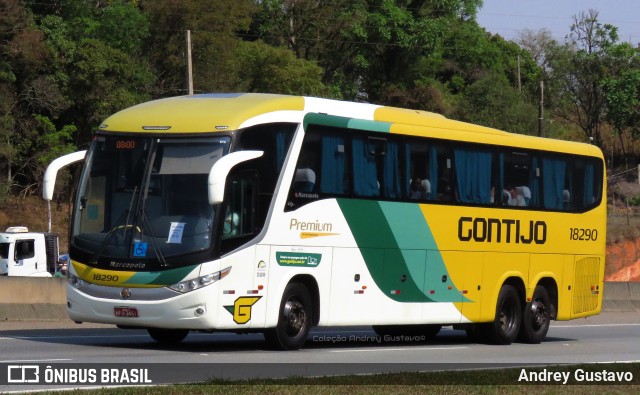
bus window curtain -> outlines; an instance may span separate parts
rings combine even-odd
[[[465,149],[454,149],[455,161],[456,177],[458,197],[462,203],[489,204],[491,199],[491,171],[492,157],[491,153]]]
[[[548,209],[563,209],[563,192],[565,183],[566,165],[565,161],[557,159],[543,158],[543,195],[544,207]]]
[[[278,131],[275,135],[276,151],[276,174],[279,174],[280,170],[281,170],[285,160],[286,150],[286,132],[282,131]]]
[[[504,177],[504,170],[505,154],[500,152],[499,157],[499,177],[498,184],[494,191],[494,203],[503,204],[503,192],[505,188]]]
[[[429,151],[430,152],[429,159],[429,174],[431,190],[431,200],[436,198],[438,195],[438,186],[439,182],[438,175],[438,158],[437,147],[432,146]]]
[[[386,154],[383,161],[383,171],[384,197],[389,198],[400,198],[402,193],[401,186],[401,178],[399,151],[399,145],[397,142],[387,141],[386,148]]]
[[[404,188],[405,192],[405,196],[411,196],[411,181],[412,183],[410,170],[411,158],[411,150],[410,152],[411,145],[407,143],[405,145],[405,179],[404,177],[405,184]]]
[[[573,210],[574,206],[573,202],[576,201],[573,188],[574,183],[573,182],[573,173],[570,169],[570,166],[567,166],[567,171],[564,179],[569,182],[564,184],[566,188],[563,191],[563,208],[566,210]]]
[[[345,177],[345,156],[344,149],[345,141],[344,137],[338,136],[326,135],[322,137],[322,158],[320,180],[320,192],[331,194],[345,194],[345,189],[344,181]]]
[[[530,206],[535,207],[540,207],[540,180],[538,176],[538,159],[534,156],[532,159],[532,164],[530,174],[530,185],[531,197]]]
[[[374,156],[370,155],[367,151],[367,143],[366,138],[360,137],[354,137],[352,144],[353,155],[354,193],[359,196],[371,197],[379,195],[379,186],[377,178],[376,161]]]
[[[584,187],[583,196],[583,207],[588,207],[592,205],[596,199],[594,193],[594,173],[595,173],[593,164],[588,163],[590,164],[586,164],[585,169]]]

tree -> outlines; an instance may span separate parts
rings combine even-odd
[[[617,41],[617,29],[610,25],[598,23],[598,11],[591,10],[587,13],[582,13],[574,17],[574,21],[568,43],[556,47],[550,61],[552,66],[548,77],[556,83],[549,86],[550,96],[555,98],[556,102],[552,108],[555,114],[577,125],[584,133],[587,139],[602,148],[601,128],[605,109],[605,105],[602,82],[607,78],[609,57],[607,50]]]
[[[144,0],[139,3],[150,22],[150,26],[156,27],[154,33],[146,43],[146,51],[156,75],[154,96],[176,95],[186,93],[186,79],[185,36],[187,29],[192,31],[194,87],[196,91],[229,91],[235,88],[229,75],[237,72],[232,68],[236,63],[233,58],[240,39],[236,36],[238,32],[246,31],[249,27],[255,2],[251,0],[220,0],[213,2],[206,0],[168,0],[162,1]]]
[[[293,52],[287,49],[272,47],[260,41],[240,43],[237,48],[235,57],[238,63],[236,70],[242,71],[236,77],[236,85],[240,90],[250,92],[275,92],[283,94],[318,96],[326,96],[327,90],[321,80],[323,70],[313,62],[297,58]]]
[[[266,0],[258,2],[259,10],[252,31],[268,44],[286,46],[294,51],[298,57],[316,61],[324,69],[323,82],[342,98],[357,99],[379,102],[386,97],[398,97],[399,91],[410,91],[421,75],[414,65],[440,53],[442,40],[461,23],[473,21],[481,0],[355,0],[340,0],[329,2],[290,0]]]
[[[605,78],[602,84],[605,108],[605,118],[612,126],[619,139],[625,160],[629,160],[622,135],[627,132],[636,140],[640,135],[640,49],[633,47],[626,42],[608,47],[607,51],[611,59],[610,63],[613,70],[611,74]]]
[[[493,75],[479,80],[465,89],[464,94],[460,101],[456,117],[465,121],[496,128],[515,133],[534,135],[537,128],[537,111],[535,106],[525,100],[523,95],[519,92],[503,77]]]

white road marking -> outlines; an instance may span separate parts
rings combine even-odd
[[[31,363],[42,362],[40,363],[49,362],[70,361],[72,361],[72,359],[71,359],[35,359],[31,360],[0,360],[0,363]]]
[[[552,328],[570,328],[591,327],[614,327],[635,326],[640,326],[640,323],[621,323],[619,324],[593,324],[571,325],[551,325]]]
[[[331,350],[328,352],[337,353],[343,353],[350,352],[348,353],[357,352],[375,352],[398,351],[408,351],[443,350],[466,349],[470,347],[407,347],[405,348],[387,348],[365,349],[347,349]]]

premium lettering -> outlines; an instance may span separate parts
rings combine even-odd
[[[547,224],[543,221],[524,221],[512,219],[505,219],[473,217],[461,217],[458,222],[458,237],[460,241],[490,242],[501,243],[529,244],[533,243],[538,244],[545,244],[547,235]]]
[[[298,221],[297,219],[293,218],[290,221],[290,230],[306,231],[327,232],[332,232],[332,223],[321,223],[317,221],[313,222]]]

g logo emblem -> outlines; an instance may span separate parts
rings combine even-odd
[[[251,307],[263,296],[257,296],[255,297],[239,297],[235,302],[233,306],[224,306],[225,309],[230,312],[233,316],[233,320],[238,324],[244,324],[250,321],[251,317]]]

